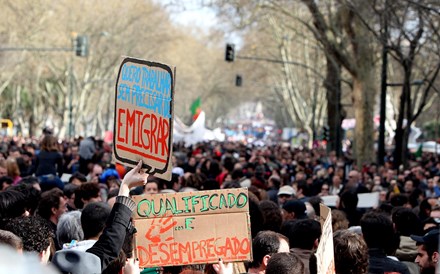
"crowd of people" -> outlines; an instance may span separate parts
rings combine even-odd
[[[311,149],[295,148],[285,144],[263,147],[231,142],[220,143],[208,142],[189,147],[178,144],[174,146],[172,161],[172,179],[168,181],[146,175],[138,164],[133,170],[112,162],[112,145],[91,137],[78,139],[71,142],[61,141],[47,132],[38,140],[4,137],[0,143],[0,273],[10,273],[22,265],[37,273],[40,268],[42,273],[281,273],[317,273],[317,259],[314,255],[321,237],[320,206],[325,196],[336,195],[339,201],[331,208],[334,249],[334,265],[336,273],[438,273],[439,269],[440,177],[440,162],[437,154],[425,154],[418,158],[408,154],[408,166],[394,168],[391,156],[382,167],[372,163],[359,168],[350,152],[341,157],[322,148]],[[149,194],[221,189],[242,187],[248,188],[253,258],[251,262],[232,263],[219,260],[218,264],[194,265],[140,269],[133,248],[133,236],[136,230],[130,219],[135,204],[130,196],[145,193]],[[376,208],[358,208],[359,193],[379,192],[379,202]]]

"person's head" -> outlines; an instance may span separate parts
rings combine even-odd
[[[411,209],[403,207],[397,207],[392,210],[392,221],[394,225],[395,229],[401,236],[405,236],[409,237],[411,234],[418,235],[422,234],[422,223],[418,217]]]
[[[158,194],[159,192],[159,182],[155,178],[153,179],[149,179],[147,183],[144,187],[144,193],[147,194]]]
[[[4,191],[5,190],[10,186],[12,185],[13,181],[14,180],[10,177],[5,175],[6,176],[0,176],[0,191]]]
[[[392,222],[390,217],[384,213],[372,211],[364,214],[360,221],[360,225],[362,230],[363,237],[369,249],[376,248],[384,250],[390,250],[391,239],[394,239],[395,234]]]
[[[362,274],[367,273],[368,265],[368,249],[366,244],[362,237],[356,233],[348,230],[343,229],[335,232],[333,236],[334,255],[335,265],[335,270],[336,274]]]
[[[289,200],[291,200],[295,194],[295,192],[294,188],[288,185],[284,185],[286,186],[283,186],[279,189],[277,194],[278,198],[278,204],[282,206],[283,205]]]
[[[6,230],[0,230],[0,245],[5,245],[9,246],[13,248],[19,252],[22,252],[23,248],[23,243],[21,239],[22,238],[20,238],[11,232]]]
[[[20,237],[23,242],[23,251],[31,252],[35,252],[39,254],[40,258],[43,263],[47,263],[50,256],[50,249],[52,240],[54,236],[52,230],[49,226],[47,222],[43,219],[37,216],[31,216],[29,217],[20,217],[13,219],[6,225],[5,229]]]
[[[84,235],[83,230],[81,224],[81,211],[74,211],[68,212],[61,216],[57,225],[56,237],[60,246],[63,246],[63,244],[69,243],[73,240],[80,241],[84,239]]]
[[[29,215],[26,210],[25,196],[21,193],[17,191],[10,190],[0,192],[0,228],[1,228],[13,218],[22,216]]]
[[[252,242],[252,246],[253,260],[248,267],[255,269],[259,269],[263,270],[265,269],[270,258],[273,254],[281,252],[289,252],[289,248],[288,239],[284,236],[278,233],[271,231],[260,231],[254,238]]]
[[[63,191],[57,188],[54,188],[50,190],[42,193],[40,202],[39,203],[37,211],[38,215],[47,220],[49,220],[55,224],[57,224],[59,219],[61,215],[67,212],[67,201],[64,196]]]
[[[348,210],[346,211],[356,210],[358,202],[358,196],[356,192],[351,191],[347,190],[348,191],[344,191],[340,196],[339,209]]]
[[[305,267],[303,263],[300,258],[296,255],[292,253],[277,253],[272,255],[268,262],[265,274],[277,274],[281,273],[286,274],[303,274]]]
[[[76,172],[72,174],[72,175],[69,179],[69,184],[80,186],[82,184],[87,182],[87,180],[86,176],[80,173],[81,172]]]
[[[296,248],[308,250],[313,250],[317,248],[322,231],[321,230],[321,226],[319,222],[315,220],[309,219],[302,219],[295,222],[288,232],[289,243],[292,248]]]
[[[332,221],[332,226],[333,232],[340,230],[348,229],[349,225],[349,222],[346,215],[343,211],[335,209],[331,211]]]
[[[342,182],[341,177],[338,175],[334,175],[332,179],[332,185],[338,187]]]
[[[76,209],[74,202],[75,198],[75,192],[78,187],[77,185],[71,183],[66,185],[65,186],[63,190],[64,195],[67,201],[67,204],[70,209]]]
[[[278,205],[274,202],[269,200],[264,200],[259,203],[259,207],[264,217],[264,222],[263,227],[265,230],[269,230],[277,232],[279,232],[282,224],[283,219],[281,210]]]
[[[40,147],[42,151],[57,151],[58,149],[58,145],[56,137],[55,137],[52,135],[45,135],[40,144]]]
[[[81,225],[83,229],[84,235],[84,239],[96,239],[100,236],[104,229],[106,224],[107,218],[109,217],[111,210],[110,206],[105,203],[101,202],[94,202],[86,205],[82,211],[81,218]]]
[[[103,173],[103,167],[99,164],[94,164],[91,171],[89,175],[90,175],[90,182],[97,183],[101,182],[100,181],[100,178]]]
[[[3,177],[8,175],[7,169],[6,166],[6,161],[5,159],[1,159],[0,157],[0,177]],[[1,152],[0,154],[1,156]]]
[[[41,198],[41,190],[40,190],[34,186],[40,184],[36,183],[36,185],[34,180],[37,177],[26,177],[17,185],[12,186],[7,190],[13,190],[17,191],[21,193],[25,196],[25,207],[27,211],[28,211],[30,215],[34,215],[35,212],[38,206],[38,204]]]
[[[95,183],[85,183],[81,185],[75,190],[75,198],[74,203],[76,208],[78,209],[82,209],[86,205],[89,203],[94,202],[99,202],[101,201],[100,190],[99,185]]]
[[[279,189],[281,184],[281,180],[279,176],[275,175],[273,175],[269,177],[268,182],[268,186],[270,187],[274,187],[275,189]]]
[[[307,218],[306,210],[306,206],[304,202],[299,200],[290,200],[283,204],[284,218],[284,220],[300,219],[304,219]]]
[[[415,261],[421,269],[421,273],[434,273],[437,267],[438,261],[440,260],[439,249],[439,228],[431,230],[423,236],[410,235],[413,240],[417,242],[417,256]]]
[[[19,167],[15,158],[9,158],[6,160],[6,164],[7,174],[9,177],[15,178],[18,176],[20,176],[20,171]]]
[[[359,181],[360,179],[360,175],[358,171],[354,170],[353,170],[349,172],[348,177],[347,185],[350,187],[352,187],[356,185]]]

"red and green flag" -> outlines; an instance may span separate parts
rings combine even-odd
[[[195,121],[201,112],[201,99],[202,98],[198,97],[197,98],[192,104],[190,108],[192,117],[193,117],[193,121]]]

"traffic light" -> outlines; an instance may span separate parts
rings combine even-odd
[[[225,60],[228,62],[233,62],[235,58],[235,45],[233,44],[226,44]]]
[[[89,45],[88,37],[84,35],[79,35],[75,38],[74,45],[74,49],[76,56],[84,57],[88,57]]]
[[[237,87],[241,87],[242,85],[242,76],[240,75],[236,75],[236,79],[235,84]]]
[[[323,140],[328,141],[329,139],[329,130],[328,126],[324,126],[323,129]]]

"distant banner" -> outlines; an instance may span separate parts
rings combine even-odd
[[[227,189],[223,190],[192,192],[187,192],[172,194],[139,195],[133,197],[137,205],[134,215],[134,223],[137,230],[136,237],[136,251],[141,267],[165,266],[194,264],[215,263],[220,257],[225,261],[248,261],[252,260],[249,210],[247,189]]]
[[[113,141],[114,145],[114,161],[133,168],[142,158],[144,168],[146,172],[162,179],[171,180],[171,164],[170,159],[172,154],[173,102],[174,86],[175,82],[173,69],[167,65],[131,58],[125,58],[120,67],[116,85],[114,131]]]

